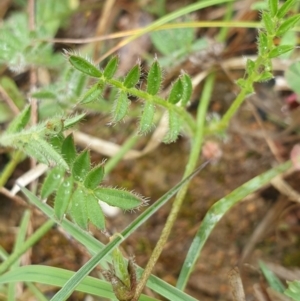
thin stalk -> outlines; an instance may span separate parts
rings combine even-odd
[[[23,156],[21,151],[16,151],[15,153],[14,151],[11,159],[7,165],[5,167],[3,171],[0,175],[0,188],[2,188],[6,183],[14,171],[16,167],[22,159]]]
[[[49,220],[46,222],[28,238],[20,248],[12,253],[7,259],[7,260],[3,262],[0,266],[0,274],[4,273],[7,269],[17,261],[20,257],[23,254],[30,248],[38,241],[52,228],[55,223],[51,220]]]
[[[189,182],[188,182],[182,186],[177,195],[173,204],[169,215],[161,235],[151,256],[143,273],[132,301],[137,301],[142,291],[145,286],[147,281],[151,274],[152,270],[156,263],[159,257],[168,238],[172,228],[177,218],[180,209],[184,200],[188,187]],[[204,133],[205,118],[215,77],[215,74],[210,74],[205,82],[202,96],[198,107],[196,125],[196,132],[189,158],[185,171],[183,178],[192,173],[196,166],[198,160],[202,145]]]
[[[108,175],[115,166],[121,161],[124,156],[129,150],[133,148],[133,147],[137,142],[139,138],[139,136],[135,133],[129,137],[117,153],[117,154],[110,158],[105,164],[105,175]]]

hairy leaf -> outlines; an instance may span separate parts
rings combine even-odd
[[[115,189],[113,188],[97,188],[94,192],[96,197],[100,200],[112,206],[118,207],[125,210],[133,209],[138,207],[141,206],[143,201],[138,197],[127,191]]]
[[[85,104],[89,103],[98,99],[102,92],[103,88],[103,83],[100,83],[98,82],[89,89],[84,95],[80,101],[80,104]]]
[[[278,10],[278,0],[269,0],[268,3],[269,8],[271,15],[271,17],[274,17],[276,14]]]
[[[151,66],[149,72],[148,71],[147,86],[147,93],[151,94],[152,95],[156,95],[159,91],[161,85],[162,79],[162,71],[160,66],[157,60],[155,60]]]
[[[113,56],[107,64],[103,72],[103,74],[107,79],[111,79],[114,75],[117,69],[119,60],[118,56]]]
[[[46,198],[52,193],[56,190],[62,180],[63,176],[66,170],[59,166],[58,166],[54,168],[48,173],[48,174],[43,183],[41,191],[41,195],[42,199]]]
[[[70,54],[69,57],[69,61],[74,68],[90,76],[100,78],[102,75],[101,71],[87,60],[79,56],[74,55]]]
[[[181,97],[182,99],[183,91],[183,84],[180,78],[179,77],[173,85],[169,96],[168,101],[169,102],[173,104],[175,104],[180,101]]]
[[[28,123],[30,118],[31,108],[30,106],[26,106],[23,110],[9,125],[6,131],[6,133],[14,133],[18,132],[23,129],[24,129],[27,124]]]
[[[279,27],[276,32],[276,36],[280,37],[292,28],[298,23],[300,19],[300,15],[298,14],[296,15],[291,17],[284,21]]]
[[[143,134],[144,134],[150,131],[153,127],[153,121],[155,112],[155,108],[154,104],[150,103],[151,102],[146,102],[144,106],[142,115],[140,121],[139,132]]]
[[[122,120],[126,115],[130,102],[128,99],[126,92],[121,91],[118,97],[115,101],[113,107],[112,113],[113,115],[113,122],[118,122]]]
[[[191,79],[189,75],[185,74],[181,77],[181,79],[183,86],[183,91],[181,100],[181,104],[183,107],[187,104],[191,97],[193,88]]]
[[[265,28],[268,34],[272,35],[274,32],[275,28],[274,23],[269,13],[265,11],[264,11],[262,15],[262,20]]]
[[[274,58],[279,56],[294,49],[296,47],[292,45],[280,45],[271,50],[269,54],[269,58]]]
[[[295,0],[286,0],[288,1],[284,1],[283,5],[278,9],[277,16],[279,19],[283,18],[295,3],[297,1]]]
[[[87,229],[88,223],[88,216],[87,205],[86,201],[87,195],[84,190],[80,187],[78,187],[74,192],[71,198],[70,214],[75,223],[79,225],[82,229]]]
[[[172,110],[171,109],[168,113],[169,128],[168,132],[164,138],[163,141],[166,143],[171,143],[177,140],[178,136],[180,132],[181,125],[181,121],[178,115]]]
[[[89,189],[95,189],[101,182],[104,176],[104,167],[101,165],[95,167],[91,170],[90,170],[86,177],[84,181],[84,186]]]
[[[62,155],[69,166],[72,166],[72,164],[76,157],[76,152],[73,135],[71,134],[69,134],[65,139],[63,142],[61,150]]]
[[[102,209],[94,195],[90,194],[87,194],[86,202],[87,202],[88,215],[90,222],[100,229],[104,229],[105,227],[105,218]]]
[[[75,180],[79,181],[83,181],[90,170],[90,156],[88,151],[84,151],[77,157],[73,163],[72,170],[72,174]]]
[[[260,31],[262,32],[259,32],[258,41],[258,47],[259,55],[264,56],[262,55],[266,54],[269,48],[268,47],[268,40],[267,36],[264,32]]]
[[[140,66],[141,65],[137,64],[129,71],[125,78],[124,83],[123,83],[125,87],[130,88],[134,87],[138,82],[140,78]]]
[[[68,177],[62,182],[58,188],[55,198],[54,205],[54,210],[55,214],[59,221],[61,221],[63,217],[67,210],[70,200],[71,195],[73,190],[73,179],[72,177]]]

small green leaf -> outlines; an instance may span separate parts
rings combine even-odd
[[[261,82],[267,81],[269,80],[275,77],[274,76],[271,72],[264,71],[266,72],[261,73],[257,79],[254,81]]]
[[[269,48],[268,47],[268,40],[267,36],[264,32],[260,31],[259,33],[258,40],[258,47],[259,55],[264,56],[267,52]]]
[[[62,145],[65,139],[65,138],[62,132],[54,136],[50,137],[49,141],[52,146],[57,150],[61,150]]]
[[[269,52],[269,58],[274,58],[279,56],[294,49],[296,47],[292,45],[281,45],[279,46],[278,46],[273,49]]]
[[[94,195],[90,194],[88,194],[86,200],[87,204],[88,216],[91,223],[95,225],[98,229],[104,229],[105,227],[105,218],[101,207]]]
[[[127,88],[131,88],[135,86],[138,82],[140,78],[140,66],[141,65],[137,64],[129,71],[125,78],[123,85]]]
[[[276,36],[280,37],[284,34],[291,29],[296,26],[300,19],[300,14],[293,16],[284,21],[279,27],[276,32]]]
[[[34,98],[43,99],[57,99],[57,95],[52,91],[46,90],[42,90],[35,92],[30,95]]]
[[[152,95],[156,95],[159,91],[161,85],[162,77],[162,71],[160,66],[157,60],[155,60],[151,66],[148,74],[147,83],[147,93],[151,94]]]
[[[296,281],[292,281],[294,282],[287,281],[288,287],[284,292],[285,295],[292,298],[292,299],[296,301],[300,301],[300,281],[294,280]]]
[[[144,105],[143,110],[140,121],[139,130],[139,131],[141,134],[145,134],[149,132],[153,127],[153,122],[155,111],[155,107],[153,103],[147,102]]]
[[[273,68],[272,64],[272,60],[270,59],[266,59],[264,63],[264,67],[263,65],[264,70],[268,72],[272,72]]]
[[[71,134],[69,134],[65,139],[62,145],[61,151],[62,155],[69,166],[71,167],[74,160],[75,160],[76,156],[76,152],[73,135]]]
[[[64,129],[67,129],[71,127],[77,123],[86,116],[85,115],[83,112],[83,114],[79,114],[72,117],[68,117],[68,118],[64,120]]]
[[[124,210],[128,210],[136,208],[142,205],[142,200],[138,197],[127,191],[110,188],[97,188],[94,192],[96,197],[100,200],[112,206],[118,207]]]
[[[247,74],[252,74],[255,68],[255,62],[253,60],[249,59],[247,59],[246,66],[246,70]]]
[[[103,88],[103,83],[100,83],[98,82],[89,89],[83,96],[79,103],[81,104],[85,104],[89,103],[98,99],[102,92]]]
[[[107,64],[103,72],[104,77],[106,77],[106,79],[111,79],[114,75],[117,69],[119,60],[118,56],[114,56],[114,57],[110,59],[110,60]]]
[[[181,100],[181,104],[184,108],[190,99],[192,94],[193,88],[191,79],[189,75],[185,74],[181,77],[181,79],[183,86],[183,91]]]
[[[180,78],[179,77],[173,85],[169,96],[168,101],[169,102],[173,104],[175,104],[180,101],[181,97],[182,99],[183,91],[183,84]]]
[[[25,127],[29,121],[30,120],[31,108],[30,106],[26,106],[23,110],[9,125],[6,131],[6,133],[15,133],[25,128]]]
[[[87,150],[83,152],[75,159],[75,160],[73,163],[72,170],[72,174],[75,180],[82,182],[83,181],[90,170],[90,156],[88,151]]]
[[[56,167],[55,167],[49,172],[44,181],[41,190],[41,198],[44,199],[46,198],[55,191],[61,182],[64,174],[65,173],[65,169],[64,169],[59,166],[58,166]]]
[[[54,210],[55,214],[59,221],[61,221],[63,217],[67,210],[70,200],[71,195],[73,190],[73,178],[71,177],[67,177],[59,186],[55,197],[54,206]]]
[[[128,99],[126,92],[121,91],[118,97],[115,101],[114,103],[112,112],[113,116],[113,122],[118,122],[122,120],[126,115],[130,102]]]
[[[275,25],[269,13],[265,11],[264,11],[262,15],[262,20],[265,28],[268,34],[270,35],[274,34],[275,26],[273,25]]]
[[[59,152],[58,153],[47,141],[37,138],[39,139],[31,139],[28,143],[24,143],[21,148],[28,156],[35,158],[39,162],[52,166],[60,166],[67,170],[68,166],[66,162]]]
[[[278,8],[278,0],[269,0],[268,3],[269,8],[271,15],[271,17],[273,17],[277,14]]]
[[[88,221],[88,215],[86,199],[87,197],[87,193],[80,187],[78,187],[74,192],[72,196],[71,197],[71,202],[70,214],[75,223],[79,225],[82,229],[87,229]]]
[[[101,71],[88,61],[80,56],[72,55],[73,54],[69,55],[69,61],[75,69],[76,69],[90,76],[100,78],[102,75]]]
[[[114,267],[116,276],[128,287],[130,287],[130,279],[128,273],[127,267],[128,267],[127,263],[118,247],[116,248],[112,251],[112,255],[113,267]],[[110,238],[113,239],[113,238],[114,237]]]
[[[296,0],[288,0],[283,2],[285,3],[278,9],[277,16],[278,19],[282,19],[294,4],[295,4]]]
[[[168,132],[164,138],[163,141],[165,143],[171,143],[177,140],[179,133],[180,133],[181,123],[180,117],[172,110],[171,110],[167,113],[169,113],[168,118],[169,124],[169,128]]]
[[[84,181],[84,186],[89,189],[94,189],[100,184],[103,179],[104,175],[104,167],[101,165],[95,167],[91,170],[90,170],[86,177]]]

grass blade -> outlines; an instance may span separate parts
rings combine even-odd
[[[31,266],[24,266],[16,269],[5,274],[0,277],[0,283],[13,283],[22,281],[42,283],[48,285],[62,287],[67,281],[67,280],[75,274],[75,272],[58,268],[47,266],[37,265]],[[105,298],[114,299],[114,294],[112,290],[111,284],[105,281],[88,276],[79,284],[76,290],[89,294],[100,296]],[[157,299],[149,297],[144,295],[145,296],[141,296],[141,301],[158,301]]]
[[[114,249],[125,239],[131,234],[160,208],[168,201],[169,201],[174,194],[188,181],[200,170],[198,169],[194,173],[172,188],[150,207],[146,210],[124,230],[122,232],[120,236],[118,236],[108,244],[98,253],[93,257],[83,266],[79,269],[77,273],[72,276],[63,287],[50,301],[59,301],[66,300],[70,295],[76,288],[85,277],[98,265],[102,259]],[[201,169],[206,164],[204,164],[199,168]]]
[[[92,256],[104,248],[104,244],[103,244],[92,236],[87,232],[83,230],[78,226],[74,224],[66,219],[63,219],[60,225],[66,232],[88,249]],[[188,295],[169,284],[165,282],[159,278],[151,275],[146,285],[151,289],[169,300],[176,301],[197,301],[196,299]],[[33,194],[29,190],[25,188],[21,188],[23,192],[30,202],[38,208],[47,216],[54,221],[59,222],[55,217],[53,209],[48,205],[42,202]],[[108,268],[105,261],[103,260],[101,264],[103,268]],[[138,274],[142,274],[143,268],[137,267]],[[106,255],[105,260],[110,261],[110,254]]]
[[[215,226],[218,222],[230,208],[251,193],[255,191],[263,186],[268,183],[271,179],[287,170],[291,167],[291,161],[288,161],[252,179],[239,187],[226,196],[215,203],[209,210],[204,218],[189,250],[179,276],[176,287],[182,290],[184,289],[195,264],[205,243]]]

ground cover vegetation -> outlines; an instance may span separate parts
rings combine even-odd
[[[173,300],[300,300],[299,251],[299,155],[299,63],[297,57],[299,3],[294,0],[239,1],[225,0],[195,1],[117,1],[4,0],[1,4],[0,54],[1,190],[0,300]]]

